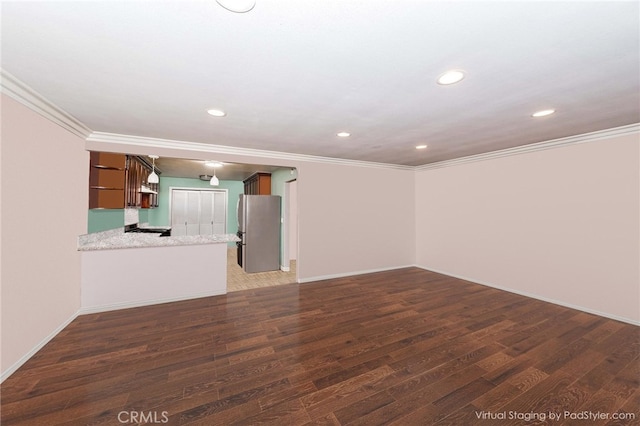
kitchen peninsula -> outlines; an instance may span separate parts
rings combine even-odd
[[[98,312],[215,295],[226,294],[227,264],[227,242],[240,241],[234,234],[212,235],[177,236],[162,237],[157,234],[125,233],[123,228],[79,236],[78,249],[81,253],[81,309],[83,313]]]

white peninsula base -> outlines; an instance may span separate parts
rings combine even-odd
[[[227,266],[227,243],[212,244],[148,247],[81,251],[81,313],[91,313],[217,295],[226,294]]]

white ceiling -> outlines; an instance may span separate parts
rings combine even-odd
[[[445,2],[397,0],[258,0],[252,12],[235,14],[210,1],[92,1],[2,2],[2,67],[94,131],[414,166],[640,122],[640,17],[639,2],[505,2]],[[467,78],[452,87],[435,84],[439,74],[452,68],[465,70]],[[555,115],[536,119],[529,117],[534,111],[555,107]],[[227,111],[225,118],[210,117],[205,110],[215,107]],[[339,139],[335,133],[346,130],[353,136]],[[417,144],[428,144],[428,150],[416,151]]]
[[[168,158],[164,157],[156,160],[156,164],[162,177],[199,178],[200,175],[213,175],[214,169],[207,166],[205,160],[190,159]],[[264,172],[271,173],[281,168],[275,166],[252,164],[241,164],[224,162],[222,166],[215,169],[216,176],[223,180],[240,181],[244,180],[256,172]]]

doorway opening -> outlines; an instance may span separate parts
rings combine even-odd
[[[238,263],[238,249],[229,248],[227,262],[227,288],[228,292],[287,284],[298,283],[298,271],[297,267],[298,249],[297,236],[298,224],[297,170],[293,168],[283,168],[272,172],[271,194],[281,197],[280,224],[280,270],[252,273],[246,273]],[[237,214],[237,201],[230,200],[230,204],[235,202]]]

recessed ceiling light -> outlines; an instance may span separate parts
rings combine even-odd
[[[232,12],[239,13],[244,13],[249,11],[253,9],[256,3],[256,0],[216,0],[219,5],[228,10]]]
[[[437,80],[438,84],[444,85],[448,85],[456,83],[462,80],[465,76],[463,72],[459,70],[452,70],[446,72],[439,76]]]
[[[544,110],[538,111],[532,114],[532,117],[542,117],[550,115],[556,112],[555,111],[554,109],[546,109],[548,110]]]
[[[205,166],[215,168],[223,167],[223,163],[218,162],[214,161],[205,161]]]
[[[341,132],[337,133],[337,136],[340,137],[349,137],[350,135],[350,133],[346,132]]]
[[[226,116],[226,112],[222,111],[224,110],[214,109],[208,109],[207,112],[209,114],[216,117],[222,117]]]
[[[419,149],[426,149],[427,147],[427,145],[418,145],[414,148]]]

